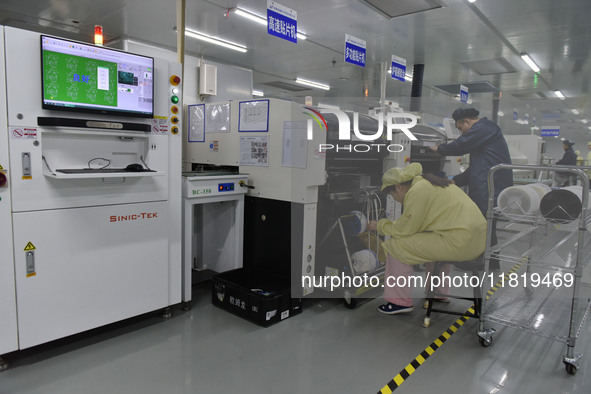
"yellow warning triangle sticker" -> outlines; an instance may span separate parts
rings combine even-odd
[[[3,170],[3,166],[1,164],[0,166],[0,170]]]
[[[36,249],[34,245],[30,242],[28,242],[28,243],[24,249],[24,251],[36,250],[34,249]]]

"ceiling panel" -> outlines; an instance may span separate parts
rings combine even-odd
[[[361,0],[366,4],[380,13],[391,19],[397,17],[435,9],[443,7],[442,3],[436,0]]]
[[[440,113],[458,104],[451,93],[443,93],[434,86],[485,82],[500,90],[502,111],[510,115],[516,107],[519,114],[530,113],[542,122],[542,111],[557,110],[564,119],[577,120],[591,112],[589,95],[591,70],[589,59],[591,47],[591,19],[589,15],[589,0],[567,0],[559,2],[544,0],[504,0],[468,2],[464,0],[383,0],[383,5],[392,6],[392,13],[405,14],[410,6],[426,7],[442,3],[443,7],[390,19],[360,0],[282,0],[281,4],[298,11],[298,29],[309,34],[309,40],[295,44],[268,35],[265,27],[237,16],[231,11],[236,5],[265,16],[267,2],[259,0],[187,0],[186,15],[187,27],[246,45],[250,50],[243,54],[187,38],[186,49],[189,54],[252,69],[255,85],[273,82],[293,84],[297,76],[330,84],[331,91],[308,90],[297,92],[269,86],[264,89],[267,94],[283,97],[309,95],[320,97],[357,97],[361,105],[377,102],[381,93],[380,76],[383,63],[389,64],[392,54],[406,58],[409,73],[415,63],[425,64],[423,94],[442,103],[427,106]],[[103,26],[107,40],[129,38],[173,49],[176,45],[176,8],[174,2],[158,0],[51,0],[1,0],[0,5],[0,23],[90,41],[95,23]],[[344,34],[351,34],[367,41],[367,66],[363,68],[345,63],[343,58]],[[402,100],[410,95],[410,83],[386,79],[386,95]],[[493,93],[479,93],[470,89],[472,104],[490,108]],[[542,69],[538,76],[519,57],[520,52],[527,52]],[[586,132],[586,127],[576,121],[565,123],[564,128],[576,133]],[[568,97],[561,101],[551,93],[559,89]],[[498,73],[496,66],[504,66],[513,72]],[[570,108],[579,108],[580,116],[573,115]],[[545,99],[537,98],[535,92],[543,92]],[[489,61],[498,63],[491,71]]]

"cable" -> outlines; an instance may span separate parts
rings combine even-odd
[[[50,172],[50,173],[54,174],[53,170],[50,167],[45,157],[45,156],[42,155],[42,159],[46,166]]]
[[[96,160],[102,160],[107,162],[107,164],[102,166],[96,167],[98,169],[103,169],[109,166],[111,162],[111,160],[103,158],[94,158],[88,161],[88,168],[92,168],[91,165],[92,162]]]
[[[141,157],[140,155],[140,159],[143,164],[147,170],[151,170],[151,168],[149,168],[149,167],[145,162],[143,158],[143,154]]]

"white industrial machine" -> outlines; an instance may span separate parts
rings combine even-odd
[[[268,271],[295,279],[303,274],[314,273],[316,229],[316,208],[318,200],[318,186],[324,184],[325,172],[325,155],[318,147],[326,141],[326,133],[303,107],[295,103],[277,99],[263,99],[215,104],[205,104],[203,108],[204,124],[189,121],[189,135],[183,151],[184,160],[195,165],[232,166],[237,167],[239,174],[248,174],[248,184],[253,186],[248,192],[246,200],[245,225],[244,265]],[[221,105],[228,107],[228,116],[223,119],[213,119],[212,109]],[[293,263],[302,272],[290,273],[290,267]],[[312,293],[312,288],[303,289],[304,295]],[[309,127],[312,139],[308,140]]]
[[[151,311],[181,302],[181,141],[179,109],[181,64],[5,27],[3,33],[5,62],[0,62],[0,75],[6,75],[6,90],[0,78],[0,92],[8,92],[7,112],[4,97],[0,96],[1,135],[0,154],[0,172],[9,179],[0,189],[0,235],[2,242],[0,253],[0,354],[33,346]]]
[[[0,355],[13,351],[18,349],[17,314],[15,292],[15,287],[13,257],[12,227],[10,183],[10,174],[8,140],[6,117],[6,113],[4,45],[4,30],[0,27],[0,130],[4,130],[0,135],[0,264],[0,313],[2,317],[0,321]],[[0,370],[5,369],[7,365],[0,356]]]
[[[540,165],[544,146],[543,138],[536,135],[528,134],[530,135],[505,135],[505,138],[510,149],[513,148],[519,155],[519,157],[526,157],[526,162],[520,163],[513,163],[515,164],[519,164]]]
[[[208,271],[219,273],[242,267],[243,263],[244,199],[247,189],[248,177],[245,175],[215,172],[196,172],[192,173],[183,173],[183,299],[187,309],[192,298],[191,289],[193,281],[193,270],[200,272]]]
[[[542,155],[544,151],[545,144],[542,137],[532,134],[524,135],[505,135],[509,150],[512,164],[521,165],[519,164],[538,165],[542,164]],[[538,172],[531,170],[523,170],[515,169],[513,171],[514,177],[517,182],[529,182],[537,180]]]

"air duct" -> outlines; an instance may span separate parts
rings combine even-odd
[[[425,64],[414,64],[412,77],[413,76],[411,88],[411,99],[410,112],[419,112],[421,109],[421,101],[423,81],[424,68]]]

